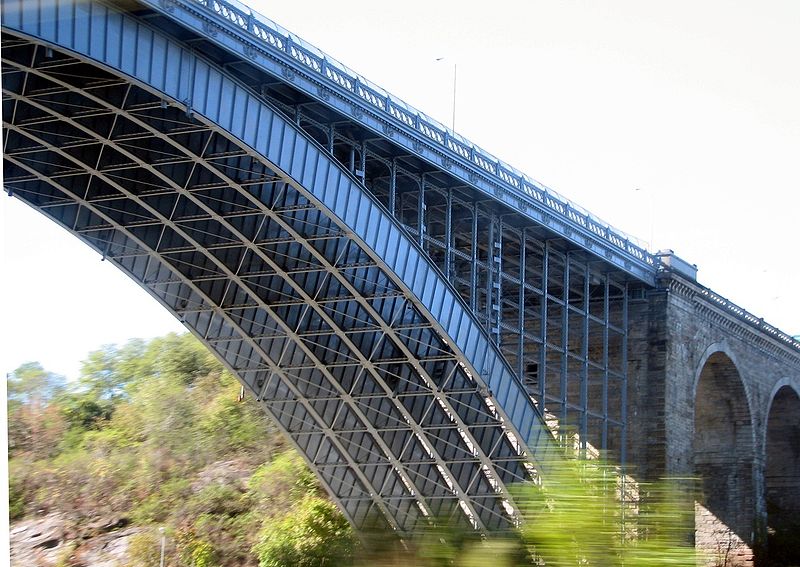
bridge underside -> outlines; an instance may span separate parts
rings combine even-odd
[[[483,530],[505,529],[517,522],[507,485],[536,476],[534,465],[552,457],[552,431],[572,434],[583,449],[604,449],[611,458],[625,464],[628,318],[628,296],[642,285],[606,261],[553,231],[557,217],[534,221],[497,189],[489,195],[479,174],[468,184],[456,175],[450,158],[427,159],[424,143],[400,144],[401,123],[374,129],[355,102],[345,114],[335,101],[342,77],[309,96],[298,71],[261,68],[256,61],[275,62],[295,48],[277,41],[278,53],[233,52],[224,19],[203,4],[188,4],[185,23],[172,3],[162,12],[132,1],[126,14],[100,2],[3,0],[4,183],[6,191],[55,220],[128,274],[208,345],[258,399],[296,445],[355,527],[382,525],[406,534],[441,516]]]
[[[4,183],[6,190],[56,221],[127,273],[201,338],[249,388],[303,454],[356,527],[387,526],[403,534],[417,531],[432,517],[444,517],[482,530],[505,529],[515,522],[507,491],[508,484],[531,478],[526,436],[537,427],[528,420],[528,430],[517,434],[484,381],[477,379],[473,365],[431,320],[431,315],[355,232],[320,203],[312,188],[301,187],[293,178],[227,132],[165,97],[80,57],[18,35],[3,34]],[[397,239],[398,228],[382,229],[385,217],[364,208],[363,228],[401,249],[409,244]],[[272,129],[272,144],[289,145],[299,162],[309,146]],[[357,206],[359,202],[343,193],[338,199]],[[320,175],[319,183],[331,183],[331,175]],[[440,296],[443,309],[457,310]]]

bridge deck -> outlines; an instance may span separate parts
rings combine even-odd
[[[556,449],[550,429],[626,462],[629,298],[641,298],[663,268],[657,259],[590,216],[352,73],[265,19],[237,5],[176,0],[130,2],[125,13],[100,2],[3,0],[4,181],[6,190],[61,224],[127,273],[211,347],[283,428],[357,527],[381,523],[409,534],[436,516],[450,516],[479,530],[504,529],[517,521],[508,485],[533,477]],[[762,323],[712,294],[706,298],[756,327]]]

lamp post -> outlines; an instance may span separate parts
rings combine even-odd
[[[457,85],[457,63],[454,62],[453,67],[453,87],[452,110],[452,115],[451,130],[455,133],[456,109]],[[447,58],[443,57],[440,57],[435,60],[438,62],[443,61]]]
[[[165,563],[165,544],[166,538],[165,533],[165,529],[163,526],[158,528],[158,530],[161,535],[160,561],[159,564],[160,567],[164,567]]]

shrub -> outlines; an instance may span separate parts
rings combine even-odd
[[[147,530],[131,536],[128,547],[128,567],[158,567],[160,562],[161,543],[161,539],[158,533],[154,530]]]
[[[260,534],[259,541],[254,548],[260,567],[333,567],[350,564],[356,543],[348,523],[332,502],[316,497],[308,497],[301,502],[288,514],[279,521],[268,521]]]

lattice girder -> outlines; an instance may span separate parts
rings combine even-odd
[[[78,36],[59,46],[47,30],[4,10],[5,29],[3,56],[5,190],[54,219],[121,268],[208,344],[258,399],[302,453],[354,525],[385,524],[404,534],[419,530],[429,516],[450,516],[481,530],[505,528],[515,521],[506,486],[527,477],[530,452],[546,453],[552,446],[532,403],[452,289],[390,216],[327,154],[263,101],[193,54],[136,21],[99,4],[88,4],[86,13],[59,2],[60,16],[68,12],[77,26],[85,18],[120,32],[112,37],[132,49],[123,56],[107,46],[100,56],[91,40],[82,54]],[[191,104],[181,97],[191,83]]]

